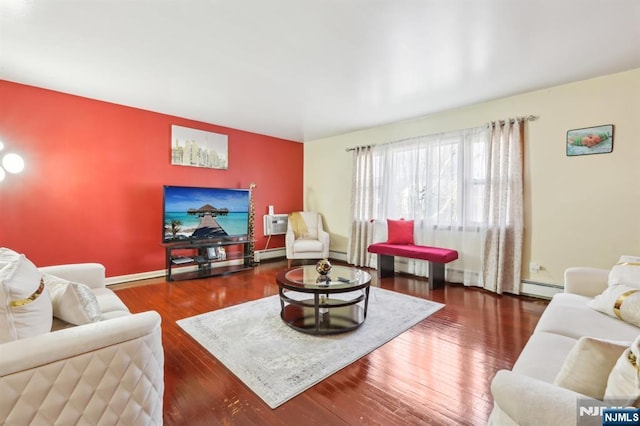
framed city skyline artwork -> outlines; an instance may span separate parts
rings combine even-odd
[[[228,137],[227,135],[173,125],[171,127],[171,164],[175,165],[221,169],[228,169]]]

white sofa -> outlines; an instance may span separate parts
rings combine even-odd
[[[163,420],[162,414],[164,383],[164,357],[161,339],[161,318],[154,310],[132,315],[116,294],[105,286],[105,268],[97,263],[45,267],[38,270],[70,281],[86,284],[96,296],[102,315],[101,321],[75,326],[56,320],[51,332],[0,344],[0,424],[23,425],[83,424],[88,425],[160,425]]]
[[[592,309],[587,304],[608,287],[609,270],[590,268],[569,268],[565,273],[565,291],[555,295],[541,317],[532,335],[511,370],[500,370],[490,384],[495,406],[488,421],[492,425],[553,425],[600,424],[600,418],[579,418],[578,403],[602,407],[606,405],[601,401],[558,386],[554,382],[569,353],[580,338],[584,336],[623,342],[633,342],[640,334],[640,328]]]

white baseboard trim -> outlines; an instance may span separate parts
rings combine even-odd
[[[329,253],[329,258],[341,261],[347,262],[347,257],[346,252],[331,251],[331,249]]]
[[[166,274],[166,270],[164,269],[162,270],[152,271],[126,275],[116,276],[106,278],[106,285],[120,284],[128,282],[148,279],[160,277],[164,277]]]
[[[520,294],[524,296],[528,296],[540,298],[545,299],[551,299],[555,294],[560,293],[564,291],[564,287],[556,284],[535,282],[527,280],[523,280],[521,283],[521,290]]]
[[[271,248],[273,249],[259,250],[255,250],[255,261],[258,262],[269,259],[278,258],[282,258],[286,257],[286,252],[285,248]],[[347,261],[346,252],[330,251],[329,254],[329,258],[346,262]]]
[[[265,260],[275,258],[281,258],[286,256],[285,248],[271,248],[273,249],[260,250],[256,250],[254,254],[254,260],[259,263],[261,260]]]

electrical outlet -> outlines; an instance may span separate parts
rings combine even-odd
[[[534,262],[530,262],[529,269],[531,273],[537,273],[540,271],[541,267],[540,265]]]

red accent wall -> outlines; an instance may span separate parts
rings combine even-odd
[[[0,184],[0,245],[25,254],[38,266],[80,262],[100,262],[106,266],[108,277],[165,269],[164,250],[161,243],[163,225],[162,212],[162,185],[182,185],[235,188],[248,188],[253,181],[256,210],[256,250],[264,248],[262,216],[268,212],[268,205],[274,205],[278,214],[303,209],[303,144],[296,142],[80,97],[0,80],[0,137],[7,150],[19,152],[26,160],[24,173],[8,176]],[[228,135],[229,169],[221,170],[170,165],[171,125],[179,125]],[[269,248],[285,246],[281,235],[270,239]]]

